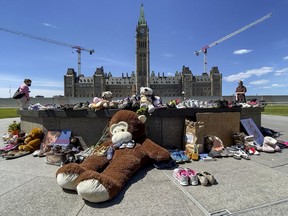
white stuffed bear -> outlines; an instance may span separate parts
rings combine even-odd
[[[153,104],[152,98],[153,94],[153,90],[149,87],[141,87],[140,90],[140,108],[143,108],[148,109],[148,113],[151,113],[155,111],[155,108]]]

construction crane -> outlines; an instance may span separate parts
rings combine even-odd
[[[261,18],[243,27],[225,36],[210,44],[205,46],[199,50],[194,52],[194,53],[197,57],[202,51],[204,54],[204,73],[206,73],[207,59],[207,54],[208,48],[210,48],[232,37],[240,33],[257,24],[264,21],[272,16],[272,13],[269,13]]]
[[[69,44],[67,43],[54,40],[38,36],[17,31],[11,30],[6,28],[0,27],[0,30],[15,34],[17,35],[26,37],[34,39],[51,43],[63,46],[69,47],[73,49],[75,49],[78,54],[78,75],[81,75],[81,53],[82,51],[86,51],[90,53],[91,56],[95,51],[94,49],[86,49],[80,46],[76,45]]]

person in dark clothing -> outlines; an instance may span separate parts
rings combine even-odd
[[[238,83],[238,85],[235,92],[236,92],[236,101],[239,102],[246,102],[246,99],[245,94],[247,91],[246,87],[243,85],[243,81],[240,80]]]

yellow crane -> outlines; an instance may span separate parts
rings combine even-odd
[[[86,49],[80,46],[67,43],[54,40],[43,37],[37,36],[30,34],[17,31],[11,30],[6,28],[0,27],[0,30],[11,33],[21,36],[22,36],[34,39],[51,43],[63,46],[69,47],[73,49],[75,49],[78,54],[78,75],[81,75],[81,52],[83,51],[88,51],[91,56],[95,51],[94,49]]]
[[[207,61],[207,54],[208,48],[210,48],[232,37],[240,33],[257,24],[264,21],[272,16],[272,13],[270,13],[257,20],[237,30],[221,38],[210,44],[205,46],[199,50],[194,52],[194,53],[197,57],[202,51],[204,54],[204,73],[206,73]]]

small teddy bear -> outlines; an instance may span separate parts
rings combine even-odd
[[[155,108],[153,104],[152,98],[153,94],[153,90],[149,87],[141,87],[140,90],[140,108],[146,108],[148,111],[148,113],[151,113],[155,111]]]
[[[40,128],[33,128],[27,136],[25,137],[24,144],[19,145],[18,148],[19,150],[24,151],[29,151],[31,153],[39,149],[40,147],[41,142],[43,135],[43,130]]]

